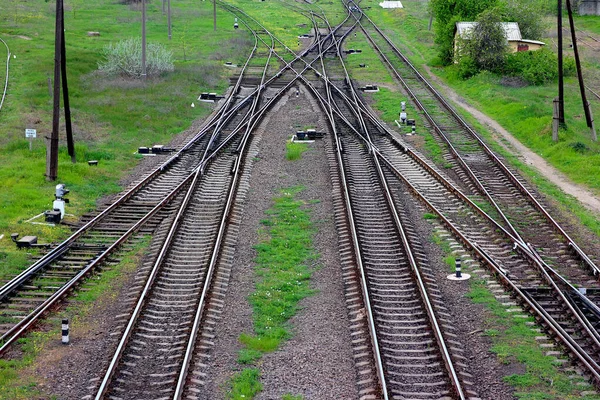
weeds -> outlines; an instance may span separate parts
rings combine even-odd
[[[267,211],[268,219],[262,222],[264,227],[260,236],[266,238],[254,247],[257,251],[255,271],[258,278],[254,292],[249,299],[253,312],[254,329],[252,333],[245,333],[240,336],[240,342],[245,346],[239,353],[238,362],[245,365],[255,364],[266,353],[274,351],[291,335],[287,322],[298,310],[298,302],[313,293],[309,286],[312,269],[308,265],[314,263],[316,256],[313,251],[312,239],[314,232],[309,213],[305,208],[305,203],[294,198],[302,190],[301,186],[282,190],[280,197],[275,198],[273,207]],[[251,399],[260,389],[258,368],[250,367],[235,375],[230,382],[230,399],[242,394]]]

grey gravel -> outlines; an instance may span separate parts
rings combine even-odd
[[[247,200],[230,288],[222,323],[216,330],[217,339],[213,351],[215,367],[209,374],[211,381],[207,387],[206,399],[224,398],[226,383],[233,371],[244,369],[237,362],[237,353],[241,346],[237,339],[242,332],[252,332],[251,313],[246,297],[253,292],[254,275],[251,267],[255,253],[252,247],[259,239],[257,233],[261,220],[265,218],[264,211],[272,206],[272,198],[278,195],[280,189],[300,185],[306,187],[298,196],[307,201],[320,200],[310,206],[312,218],[318,231],[314,241],[320,260],[321,267],[316,269],[312,278],[312,287],[318,292],[300,303],[302,310],[289,322],[294,336],[277,351],[264,356],[259,365],[262,375],[263,390],[257,399],[280,399],[283,394],[303,395],[305,399],[329,399],[358,398],[347,315],[344,298],[331,195],[331,186],[323,142],[315,141],[299,161],[285,161],[285,143],[297,129],[311,126],[325,130],[326,124],[316,105],[308,101],[303,90],[300,97],[285,97],[262,125],[258,134],[262,135],[258,159],[254,166],[250,190]]]

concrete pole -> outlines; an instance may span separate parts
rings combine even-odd
[[[168,10],[167,14],[168,16],[168,39],[171,40],[172,38],[172,34],[171,15],[171,0],[167,0],[168,2],[167,8]]]
[[[146,25],[146,5],[145,1],[147,0],[142,0],[142,78],[146,80]]]
[[[62,18],[63,14],[62,10],[63,6],[62,0],[57,0],[56,5],[55,45],[54,66],[54,80],[53,103],[53,113],[52,130],[47,149],[46,172],[46,179],[49,181],[55,181],[57,177],[58,161],[59,128],[60,116],[60,102],[61,68],[61,49],[63,30]]]

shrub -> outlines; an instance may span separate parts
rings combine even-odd
[[[513,53],[507,56],[504,71],[505,75],[520,77],[533,85],[540,85],[554,81],[558,78],[558,56],[546,47],[536,51],[529,51]],[[563,61],[563,68],[564,76],[573,76],[576,71],[574,59],[571,57],[565,57]]]
[[[472,57],[468,56],[463,56],[460,60],[458,67],[458,75],[461,79],[465,80],[475,75],[480,71],[476,62]]]
[[[142,77],[142,61],[141,63],[142,46],[140,38],[132,38],[105,46],[102,53],[106,61],[99,63],[99,69],[104,72],[111,75],[121,75],[131,77]],[[146,73],[147,77],[156,76],[175,70],[172,60],[172,52],[168,50],[161,44],[148,43],[147,45],[146,58]]]

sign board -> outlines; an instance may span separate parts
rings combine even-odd
[[[36,138],[36,129],[27,129],[26,128],[25,133],[26,138]]]

